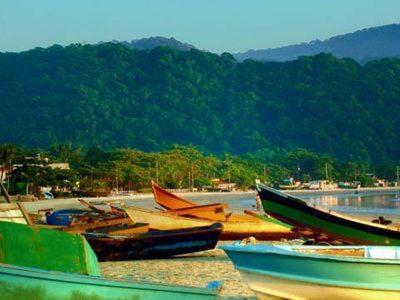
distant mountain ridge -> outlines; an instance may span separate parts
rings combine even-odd
[[[234,56],[238,61],[242,61],[246,59],[250,59],[264,61],[284,61],[293,60],[301,56],[309,56],[321,53],[330,53],[338,57],[350,57],[361,63],[373,59],[385,57],[393,57],[400,56],[400,24],[392,24],[359,30],[352,33],[345,34],[336,36],[323,41],[317,40],[306,43],[297,44],[283,47],[258,50],[250,50],[246,52],[234,54]]]
[[[162,46],[168,47],[182,51],[188,51],[195,48],[193,45],[186,43],[181,42],[172,37],[168,38],[157,36],[155,37],[137,39],[130,41],[117,41],[115,40],[111,43],[118,43],[132,49],[144,50],[145,49],[151,49]]]

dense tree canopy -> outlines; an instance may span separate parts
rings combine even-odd
[[[161,151],[175,144],[195,145],[211,153],[227,153],[240,154],[265,149],[288,149],[305,148],[321,154],[327,154],[342,161],[370,161],[375,164],[397,161],[400,153],[400,140],[398,134],[400,127],[400,59],[385,59],[371,62],[363,66],[350,59],[339,59],[327,54],[321,54],[283,63],[264,63],[252,61],[236,62],[229,53],[218,55],[197,50],[182,51],[166,48],[157,48],[150,50],[133,50],[117,44],[102,44],[97,46],[87,45],[54,46],[46,49],[39,48],[21,53],[0,53],[0,143],[16,143],[28,146],[49,148],[53,144],[68,143],[73,146],[98,147],[104,150],[131,147],[146,151]],[[63,154],[62,148],[53,150]]]

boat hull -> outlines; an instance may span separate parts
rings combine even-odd
[[[400,299],[400,285],[398,281],[400,277],[399,262],[394,259],[372,259],[361,257],[352,257],[320,255],[300,253],[292,253],[286,250],[281,250],[277,247],[266,245],[235,245],[220,247],[224,249],[252,290],[261,295],[271,295],[278,297],[292,299],[321,299],[321,295],[326,299]]]
[[[184,254],[214,249],[218,241],[222,231],[222,226],[219,222],[209,226],[175,230],[159,231],[151,231],[147,233],[127,236],[107,236],[88,233],[84,234],[87,240],[95,252],[100,261],[117,261],[139,259],[167,258],[176,255]]]
[[[46,271],[38,269],[12,266],[0,264],[0,289],[1,299],[6,300],[25,299],[46,300],[59,299],[63,300],[82,299],[104,300],[109,299],[211,299],[216,299],[215,291],[209,289],[172,286],[144,283],[133,283],[109,280],[100,277],[80,275],[68,273]]]
[[[306,282],[291,280],[265,275],[256,274],[243,270],[239,270],[241,275],[260,299],[268,299],[272,296],[285,299],[296,299],[296,300],[311,299],[320,300],[322,294],[324,299],[345,299],[354,300],[399,299],[400,293],[395,291],[385,291],[377,290],[359,289],[346,287],[342,287],[322,285],[318,285]]]
[[[260,220],[256,222],[220,222],[223,226],[223,231],[220,237],[221,240],[234,240],[246,238],[252,236],[260,240],[278,240],[282,238],[293,238],[298,236],[289,229],[291,228],[270,222]],[[165,230],[186,228],[204,226],[210,226],[212,221],[175,216],[163,213],[150,211],[142,208],[130,207],[126,211],[129,216],[134,222],[149,223],[151,229]]]
[[[311,230],[316,236],[321,235],[325,235],[330,240],[337,240],[352,244],[385,245],[400,245],[400,230],[386,226],[371,223],[344,216],[307,205],[304,201],[278,192],[272,189],[261,186],[259,189],[259,193],[262,203],[265,212],[275,218],[298,228],[306,228]]]
[[[0,263],[39,268],[48,270],[61,271],[91,275],[99,275],[100,273],[96,256],[87,242],[82,236],[39,227],[32,227],[22,224],[7,222],[0,222]]]

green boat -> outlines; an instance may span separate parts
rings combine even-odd
[[[294,226],[304,232],[312,232],[312,236],[324,239],[328,241],[337,241],[349,244],[372,245],[400,245],[400,230],[396,227],[367,222],[339,214],[334,212],[311,206],[301,199],[281,192],[261,184],[257,182],[257,189],[265,212],[275,218],[283,222]]]
[[[249,286],[261,298],[272,296],[287,299],[353,299],[365,300],[386,299],[400,299],[400,248],[389,246],[278,246],[263,244],[247,245],[239,244],[220,246],[225,251]]]
[[[0,291],[1,299],[26,299],[39,300],[62,299],[94,299],[98,300],[107,299],[216,299],[217,289],[205,288],[196,288],[145,283],[109,280],[101,277],[96,256],[90,246],[83,237],[40,227],[30,227],[26,225],[8,222],[0,222]]]

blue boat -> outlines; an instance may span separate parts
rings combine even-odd
[[[289,299],[400,299],[400,247],[372,246],[278,246],[263,244],[246,245],[238,244],[221,247],[227,254],[253,291],[260,297],[274,296]]]

